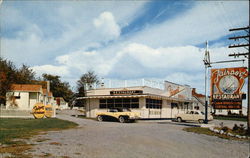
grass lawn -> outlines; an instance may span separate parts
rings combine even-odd
[[[36,119],[29,119],[9,118],[0,118],[0,143],[3,144],[8,145],[4,147],[0,147],[0,153],[10,153],[15,154],[13,155],[19,154],[25,150],[29,149],[32,147],[31,146],[22,141],[17,141],[15,140],[22,139],[27,139],[31,137],[31,136],[43,131],[60,130],[65,129],[72,128],[77,126],[77,124],[69,121],[61,120],[56,118]],[[17,154],[16,151],[20,151]]]
[[[222,116],[214,116],[214,119],[221,120],[228,120],[241,121],[247,122],[247,117],[238,117],[240,118],[235,117],[231,117],[225,116],[226,117]]]
[[[225,135],[218,134],[211,131],[207,128],[197,127],[188,127],[190,128],[185,128],[182,130],[189,132],[191,132],[199,134],[204,134],[212,136],[216,136],[224,139],[237,140],[243,140],[245,139],[241,139],[234,137],[232,137]]]

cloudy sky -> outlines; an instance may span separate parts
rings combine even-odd
[[[227,49],[228,45],[234,42],[226,39],[236,33],[229,32],[229,28],[244,27],[248,25],[248,19],[249,8],[248,1],[214,1],[168,0],[163,1],[159,0],[153,1],[142,0],[134,1],[86,1],[82,0],[76,1],[40,1],[4,1],[1,5],[1,57],[13,61],[18,67],[23,63],[28,65],[33,68],[38,76],[44,73],[48,73],[61,76],[63,81],[68,81],[73,86],[82,74],[89,70],[93,70],[101,77],[107,79],[126,80],[139,79],[143,78],[157,80],[166,80],[181,84],[187,84],[201,92],[203,91],[204,81],[204,66],[202,61],[204,56],[205,41],[208,39],[211,61],[230,60],[234,58],[227,57],[229,53],[243,51],[240,49]],[[240,63],[231,63],[230,66],[241,66],[246,64]],[[227,65],[214,65],[213,67],[222,67]]]

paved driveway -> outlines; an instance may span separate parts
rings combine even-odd
[[[72,121],[79,124],[78,128],[60,131],[54,131],[44,135],[37,136],[32,139],[32,143],[37,144],[31,152],[34,157],[44,156],[55,157],[104,158],[225,158],[223,157],[232,158],[248,158],[249,146],[248,142],[226,140],[215,137],[186,132],[182,130],[187,125],[183,124],[173,123],[165,121],[144,122],[123,124],[116,122],[99,122],[91,120],[72,117],[68,115],[62,114],[57,116],[59,118]]]

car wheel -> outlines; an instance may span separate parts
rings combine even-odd
[[[125,123],[125,118],[122,116],[119,117],[119,122],[121,123]]]
[[[102,120],[103,122],[103,116],[100,116],[100,114],[97,118],[97,120],[101,122]]]
[[[204,121],[205,120],[201,119],[197,121],[200,123],[204,123]]]
[[[177,119],[178,122],[182,122],[182,120],[179,116]]]

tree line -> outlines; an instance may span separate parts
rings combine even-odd
[[[94,84],[98,84],[99,82],[98,77],[95,73],[94,71],[89,71],[81,76],[79,80],[77,82],[77,92],[73,92],[71,87],[69,83],[68,82],[64,82],[62,81],[60,76],[56,75],[48,74],[42,74],[42,76],[36,77],[36,75],[34,71],[28,66],[24,64],[19,68],[16,67],[13,62],[7,60],[0,57],[0,105],[6,103],[6,92],[7,92],[11,89],[11,85],[14,84],[41,84],[40,80],[41,81],[49,81],[50,83],[50,89],[53,94],[54,97],[63,97],[66,102],[71,102],[74,98],[78,97],[82,97],[86,95],[86,89],[91,87]]]

